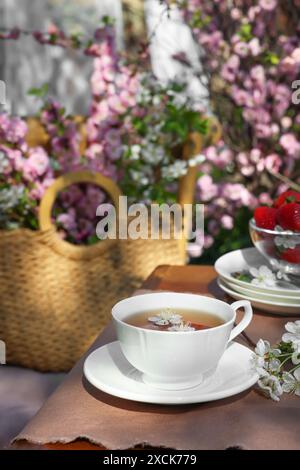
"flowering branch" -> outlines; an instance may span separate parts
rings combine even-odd
[[[285,325],[286,333],[283,334],[282,339],[276,346],[272,347],[269,342],[261,339],[257,343],[253,357],[252,364],[259,376],[258,384],[265,394],[275,401],[279,401],[282,393],[293,393],[300,397],[300,320],[293,322],[289,322]]]
[[[269,172],[270,174],[285,184],[290,188],[300,192],[300,185],[296,183],[286,176],[279,173],[275,172],[270,169]]]
[[[101,24],[92,37],[85,37],[80,33],[68,35],[63,31],[57,28],[57,26],[53,24],[50,25],[47,31],[32,31],[15,27],[9,29],[2,27],[0,29],[0,39],[5,40],[18,40],[22,35],[26,36],[30,36],[40,44],[56,46],[68,49],[73,49],[82,50],[85,55],[96,57],[101,56],[101,48],[99,48],[99,44],[107,39],[108,30],[112,25],[112,20],[107,17],[104,17]],[[114,34],[112,29],[111,34]],[[104,27],[105,28],[105,34],[104,35]]]

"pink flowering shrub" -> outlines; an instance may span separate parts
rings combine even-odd
[[[0,114],[0,228],[10,228],[25,227],[33,229],[37,228],[36,208],[41,196],[45,190],[52,182],[54,177],[50,158],[44,149],[40,147],[29,148],[25,141],[27,130],[26,122],[19,118],[15,117],[11,118],[5,114]]]
[[[292,82],[300,76],[300,0],[233,0],[185,0],[178,2],[199,46],[204,53],[202,60],[206,71],[210,78],[209,85],[212,106],[220,121],[223,129],[223,140],[216,145],[205,149],[206,160],[202,165],[197,191],[198,200],[206,202],[207,230],[206,245],[213,248],[206,253],[223,252],[249,243],[247,223],[256,204],[268,204],[274,195],[292,182],[300,183],[300,106],[292,102]]]
[[[195,158],[187,163],[176,157],[175,150],[183,144],[191,131],[206,132],[206,122],[188,98],[182,96],[184,85],[173,83],[166,87],[161,86],[151,74],[143,72],[122,60],[116,50],[114,31],[109,21],[105,19],[104,25],[95,32],[91,41],[78,37],[68,37],[53,25],[48,33],[18,31],[15,27],[11,32],[0,34],[1,39],[17,39],[23,34],[32,34],[34,39],[42,44],[52,44],[80,49],[93,59],[94,67],[91,79],[92,101],[86,121],[86,148],[82,150],[82,137],[77,125],[61,104],[52,99],[47,99],[40,110],[39,118],[49,137],[47,148],[28,148],[25,140],[27,129],[26,121],[3,114],[0,116],[0,228],[8,229],[22,227],[37,228],[37,209],[44,192],[58,175],[85,169],[98,172],[117,181],[131,202],[146,201],[164,202],[174,199],[178,178],[187,172],[189,164],[194,165],[200,162]],[[100,203],[108,201],[108,196],[99,188],[92,185],[82,184],[71,186],[60,194],[53,210],[53,219],[62,237],[73,243],[94,243],[97,239],[95,233],[96,221],[96,209]],[[43,99],[48,87],[44,86],[40,89],[32,89],[29,93]]]

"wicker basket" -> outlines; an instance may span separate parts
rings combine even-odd
[[[12,231],[0,231],[0,338],[6,342],[7,362],[44,371],[64,371],[70,369],[92,342],[109,320],[111,306],[120,299],[129,295],[151,272],[158,264],[185,264],[185,241],[172,239],[168,240],[105,240],[91,246],[75,246],[61,239],[51,223],[51,210],[59,191],[74,183],[84,182],[96,184],[104,189],[118,208],[121,191],[113,181],[99,174],[87,172],[78,172],[59,177],[46,192],[40,206],[39,215],[40,231],[32,231],[24,229]],[[192,202],[196,178],[196,169],[190,168],[188,175],[180,180],[178,200],[181,204]],[[200,136],[193,135],[184,150],[184,159],[199,151],[202,143]]]
[[[51,225],[51,208],[57,192],[73,182],[88,182],[100,185],[110,196],[117,208],[120,190],[112,181],[99,174],[81,172],[67,175],[56,180],[53,186],[46,192],[40,208],[40,231],[18,230],[12,232],[0,231],[0,338],[6,342],[8,362],[44,371],[59,371],[68,370],[88,347],[110,318],[110,308],[117,300],[130,294],[150,273],[159,264],[185,264],[183,240],[104,240],[92,246],[74,246],[62,240]]]

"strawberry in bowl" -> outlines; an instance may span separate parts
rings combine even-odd
[[[264,206],[257,207],[254,212],[253,218],[249,223],[249,228],[252,241],[255,246],[268,260],[273,267],[285,273],[300,275],[300,193],[293,190],[289,190],[284,192],[277,197],[273,203],[272,207]]]

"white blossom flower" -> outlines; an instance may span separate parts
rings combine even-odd
[[[177,160],[172,164],[168,166],[162,168],[162,177],[165,178],[169,178],[176,179],[186,174],[187,172],[187,164],[185,161]]]
[[[292,363],[296,365],[300,364],[300,351],[294,351],[292,354],[291,359]]]
[[[284,372],[282,376],[283,380],[283,383],[282,388],[284,392],[289,393],[293,392],[295,395],[300,396],[300,368],[297,368],[292,374],[288,372]]]
[[[153,323],[155,323],[160,320],[160,317],[158,316],[150,316],[152,317],[148,317],[148,321],[149,321]]]
[[[181,323],[177,325],[173,325],[173,326],[168,328],[168,331],[179,332],[195,331],[195,328],[190,326],[190,322],[185,322],[187,323],[182,322]]]
[[[0,191],[0,210],[4,212],[16,206],[19,202],[22,197],[23,197],[25,189],[23,185],[18,185],[16,186],[12,186],[8,188],[6,188]]]
[[[274,287],[276,284],[276,277],[274,273],[267,266],[263,265],[258,268],[251,267],[249,270],[250,274],[255,278],[251,280],[251,284],[258,286],[270,287]]]
[[[4,152],[0,151],[0,174],[2,174],[10,168],[10,161]]]
[[[160,97],[156,95],[156,96],[153,97],[152,102],[154,106],[158,106],[161,102],[161,98]]]
[[[260,339],[257,343],[255,350],[256,355],[254,353],[251,359],[252,368],[257,372],[260,377],[264,377],[269,375],[269,371],[279,371],[281,363],[277,358],[280,354],[280,350],[276,348],[271,348],[270,342]],[[270,355],[272,359],[268,360],[266,359],[266,355]]]
[[[169,325],[169,321],[165,319],[162,318],[158,319],[155,323],[155,325],[160,326],[164,326]]]
[[[265,368],[265,361],[264,357],[260,356],[256,354],[253,354],[251,358],[251,363],[252,369],[258,373],[259,377],[263,377],[267,375],[268,375],[268,373]]]
[[[147,163],[152,165],[156,165],[162,161],[165,155],[165,151],[163,147],[156,145],[152,143],[147,143],[149,144],[142,148],[142,154],[143,160]]]
[[[281,396],[283,392],[283,389],[280,383],[280,380],[274,375],[268,374],[258,380],[258,383],[261,389],[275,401],[279,401]]]
[[[131,152],[134,154],[139,154],[141,150],[141,146],[137,144],[135,144],[131,146]]]
[[[203,154],[199,154],[195,156],[188,160],[188,164],[190,167],[194,167],[201,164],[202,163],[206,160],[206,158]]]
[[[300,345],[300,320],[298,320],[294,322],[289,322],[285,325],[285,329],[286,329],[288,333],[286,333],[282,336],[282,340],[287,343],[291,342],[294,346],[295,343],[297,346]]]
[[[177,325],[181,323],[182,321],[182,316],[177,314],[173,315],[169,318],[169,323],[173,325]]]
[[[280,360],[275,358],[272,358],[267,364],[268,369],[273,372],[276,372],[280,370],[281,364]]]
[[[269,342],[261,339],[260,338],[256,345],[255,352],[258,356],[263,357],[270,351],[271,347]]]
[[[154,316],[148,317],[148,320],[158,326],[173,325],[177,325],[181,323],[182,323],[182,317],[180,314],[176,314],[175,312],[170,309],[165,309],[167,310],[162,310],[159,314]]]

